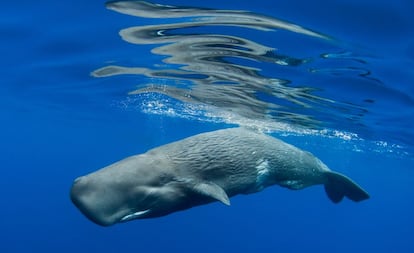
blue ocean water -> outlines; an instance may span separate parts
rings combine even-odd
[[[116,252],[120,251],[183,252],[303,252],[414,252],[411,229],[413,225],[414,145],[413,119],[414,115],[414,33],[411,1],[305,1],[301,0],[279,1],[162,1],[143,12],[144,2],[129,3],[75,0],[70,2],[48,1],[39,2],[25,1],[3,3],[0,11],[1,77],[0,95],[2,170],[0,222],[1,226],[0,252]],[[74,179],[128,156],[144,152],[150,148],[199,133],[239,125],[263,131],[313,153],[334,170],[345,173],[365,188],[372,198],[359,204],[347,201],[332,205],[319,185],[296,192],[275,186],[256,194],[233,197],[231,208],[216,202],[157,219],[139,220],[103,228],[87,220],[69,200],[69,190]]]

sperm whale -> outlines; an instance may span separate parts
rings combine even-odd
[[[229,128],[200,134],[152,149],[145,153],[129,157],[75,180],[71,189],[71,199],[84,215],[97,224],[107,226],[122,222],[138,219],[159,217],[217,200],[229,206],[231,197],[240,194],[249,194],[258,192],[269,186],[276,185],[296,190],[315,185],[323,184],[327,195],[332,202],[338,203],[345,197],[356,202],[370,198],[368,193],[346,176],[330,170],[325,164],[312,154],[268,135],[243,128]]]

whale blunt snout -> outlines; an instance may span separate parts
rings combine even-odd
[[[99,196],[101,195],[94,185],[90,183],[88,178],[84,177],[80,177],[74,180],[70,193],[70,197],[75,206],[90,220],[99,225],[104,226],[109,226],[117,222],[113,217],[113,212],[109,206],[103,202],[104,200],[104,196]]]

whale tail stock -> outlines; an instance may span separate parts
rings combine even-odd
[[[336,172],[330,171],[326,173],[327,180],[324,186],[327,194],[330,200],[335,203],[339,203],[345,196],[351,200],[357,202],[364,200],[369,198],[369,194],[362,188],[356,183],[346,176]]]

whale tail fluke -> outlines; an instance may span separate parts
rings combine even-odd
[[[330,200],[335,203],[339,203],[344,197],[344,196],[348,198],[353,201],[358,202],[369,198],[369,194],[362,188],[357,184],[349,178],[337,172],[330,171],[326,173],[327,181],[325,184],[325,190]]]

